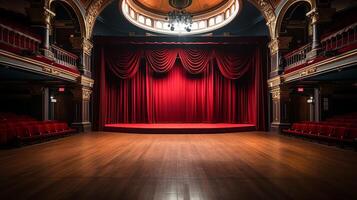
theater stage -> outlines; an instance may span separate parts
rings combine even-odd
[[[104,128],[105,131],[123,132],[134,133],[220,133],[235,132],[252,131],[256,130],[255,124],[241,124],[219,123],[166,123],[154,124],[132,123],[129,124],[106,124]]]

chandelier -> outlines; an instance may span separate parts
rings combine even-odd
[[[168,27],[169,27],[171,31],[180,30],[185,30],[190,33],[193,21],[192,20],[193,16],[184,9],[192,4],[192,0],[169,0],[169,3],[171,7],[175,8],[175,10],[169,12],[166,18],[167,21],[168,19]]]

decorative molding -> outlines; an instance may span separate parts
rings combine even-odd
[[[341,55],[323,60],[319,62],[309,65],[299,70],[294,71],[283,75],[284,81],[285,82],[292,82],[297,80],[301,80],[301,78],[304,78],[308,76],[325,73],[331,71],[336,70],[347,67],[355,66],[357,63],[357,50],[352,50],[354,51],[347,52]]]
[[[271,40],[268,46],[269,46],[270,51],[271,55],[273,55],[277,53],[279,49],[279,42],[278,38],[275,38]]]
[[[90,97],[92,93],[92,90],[91,89],[83,88],[82,89],[82,99],[85,100],[90,100]]]
[[[303,77],[308,76],[316,72],[317,71],[317,67],[313,67],[305,69],[301,72],[300,73],[300,77]]]
[[[278,87],[270,91],[270,92],[272,95],[273,102],[274,100],[289,99],[290,93],[289,95],[289,90],[287,88],[283,87]]]
[[[92,92],[91,88],[83,87],[77,87],[73,89],[72,88],[72,92],[75,100],[76,99],[78,101],[89,101],[90,99],[90,95],[91,97]]]
[[[271,1],[265,0],[250,0],[254,2],[255,2],[259,10],[261,11],[265,18],[270,31],[270,36],[272,39],[276,38],[275,32],[274,32],[276,24],[276,17],[274,8],[270,2]]]
[[[46,63],[29,58],[21,56],[1,50],[0,51],[0,56],[4,56],[3,60],[0,61],[5,62],[4,58],[13,60],[11,62],[17,61],[22,63],[19,68],[32,71],[35,73],[40,73],[42,72],[49,75],[55,76],[58,78],[63,79],[63,78],[72,80],[76,80],[80,75],[54,66]],[[27,66],[28,64],[33,66],[31,67]]]
[[[87,35],[86,38],[88,38],[88,39],[92,37],[92,33],[96,19],[100,13],[100,11],[105,7],[103,6],[110,2],[113,0],[95,0],[89,5],[86,16],[87,31]]]
[[[85,38],[83,38],[82,48],[83,48],[84,53],[88,54],[86,55],[91,55],[93,46],[92,42]]]
[[[83,86],[85,86],[89,88],[92,88],[94,83],[94,80],[90,78],[86,77],[82,75],[78,77],[78,83]]]
[[[42,71],[43,71],[50,74],[57,76],[59,76],[61,73],[52,67],[44,66],[42,66]]]
[[[275,77],[271,79],[270,79],[266,82],[268,82],[268,87],[271,88],[275,88],[279,86],[283,83],[284,79],[282,78],[284,77],[279,76]]]
[[[273,90],[271,92],[273,101],[274,100],[279,100],[280,98],[280,87],[279,89]]]

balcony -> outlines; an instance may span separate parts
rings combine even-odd
[[[55,45],[51,45],[51,51],[53,52],[54,56],[54,62],[58,64],[69,68],[73,70],[78,70],[77,68],[78,56],[63,49]]]
[[[303,46],[285,55],[284,58],[286,62],[286,68],[292,68],[298,66],[307,62],[307,56],[308,52],[310,52],[312,48],[311,43],[308,44]]]
[[[326,36],[321,39],[321,52],[319,57],[311,62],[316,62],[327,58],[333,56],[353,50],[357,48],[357,23],[354,23],[338,31],[333,33]],[[307,54],[312,50],[311,43],[310,43],[284,55],[283,57],[285,61],[285,74],[299,69],[304,67],[309,64],[307,57]]]
[[[18,28],[6,25],[2,23],[0,23],[0,48],[14,53],[23,54],[34,54],[38,52],[39,50],[39,46],[41,42],[38,38],[32,34],[28,33],[20,28]]]
[[[336,32],[329,35],[329,36],[325,37],[321,40],[322,48],[325,53],[330,54],[330,53],[335,54],[342,53],[356,48],[355,44],[357,43],[357,22],[355,23],[350,25]]]

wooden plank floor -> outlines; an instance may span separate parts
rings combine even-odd
[[[157,199],[170,200],[243,199],[357,199],[357,153],[351,150],[345,150],[278,135],[254,132],[249,133],[221,134],[183,134],[173,135],[102,133],[81,134],[46,143],[8,150],[0,150],[0,199]]]

